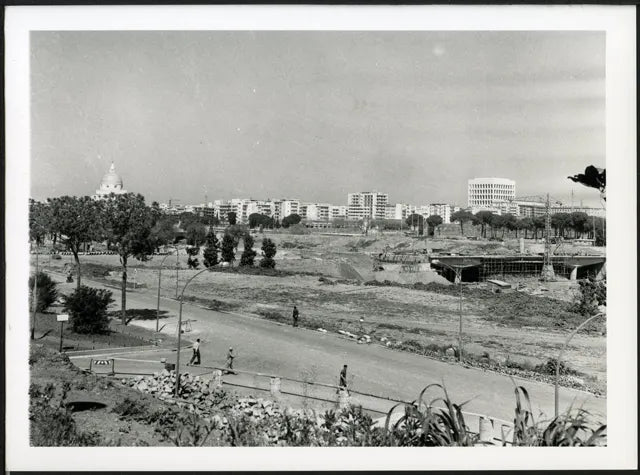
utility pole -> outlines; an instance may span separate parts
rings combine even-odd
[[[550,205],[549,194],[547,194],[546,205],[545,228],[545,244],[543,262],[541,277],[541,281],[551,281],[555,280],[555,276],[552,262],[550,237],[551,233],[551,224]]]

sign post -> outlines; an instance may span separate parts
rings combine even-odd
[[[59,352],[62,352],[63,348],[63,328],[64,322],[69,320],[69,315],[67,314],[58,314],[57,317],[57,321],[61,322],[60,331],[60,343]]]

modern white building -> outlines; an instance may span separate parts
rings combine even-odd
[[[104,199],[112,193],[118,195],[128,193],[123,187],[123,179],[116,173],[114,163],[112,162],[108,172],[104,175],[98,188],[91,199],[98,200]]]
[[[348,207],[343,205],[330,205],[329,212],[329,218],[330,220],[341,219],[346,219],[347,217]]]
[[[427,217],[432,215],[436,215],[441,217],[444,223],[451,223],[452,206],[448,204],[440,203],[436,203],[434,204],[429,204],[428,209],[428,213]]]
[[[328,221],[330,217],[330,211],[331,205],[324,203],[307,203],[306,206],[305,219],[311,221]]]
[[[512,201],[515,199],[516,191],[516,182],[512,180],[504,178],[474,178],[468,180],[468,207],[472,209],[474,213],[481,210],[497,211],[496,202]]]
[[[275,201],[275,210],[274,217],[279,220],[281,220],[286,217],[292,214],[300,214],[300,200],[294,199],[283,199]]]
[[[375,192],[370,192],[348,193],[347,206],[348,206],[347,215],[348,219],[354,219],[354,220],[366,218],[379,219],[384,219],[386,206],[388,203],[388,194]]]

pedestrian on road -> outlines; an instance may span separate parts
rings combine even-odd
[[[348,395],[347,382],[347,365],[345,364],[340,372],[339,377],[339,387],[337,391],[337,393],[344,388]]]
[[[233,349],[231,346],[227,354],[226,365],[227,371],[226,369],[225,374],[236,374],[233,370],[233,358],[234,360],[235,356],[233,353]]]
[[[293,326],[295,327],[299,326],[298,325],[299,312],[296,306],[294,304],[292,316],[293,318]]]
[[[200,365],[201,362],[200,357],[200,339],[198,338],[194,344],[192,348],[193,348],[193,354],[191,359],[189,363],[187,364],[190,365],[195,364]]]

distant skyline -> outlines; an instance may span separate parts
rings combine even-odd
[[[171,198],[185,204],[241,197],[260,199],[289,197],[312,202],[346,203],[347,192],[376,191],[388,193],[390,202],[466,204],[468,178],[496,176],[516,180],[518,196],[549,193],[569,204],[574,189],[574,203],[600,207],[598,192],[578,185],[565,178],[583,171],[587,165],[605,166],[605,35],[601,32],[253,32],[242,31],[186,32],[31,32],[31,118],[32,146],[31,195],[38,200],[61,195],[92,195],[113,160],[127,190],[141,193],[150,201],[168,202]]]

